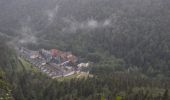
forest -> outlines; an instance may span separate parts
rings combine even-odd
[[[168,0],[48,0],[2,0],[0,3],[0,79],[0,100],[170,100],[170,32],[170,1]],[[73,78],[62,81],[56,79],[52,79],[32,66],[25,65],[19,60],[14,48],[18,46],[23,46],[34,50],[41,48],[49,49],[56,48],[65,51],[71,51],[83,62],[91,62],[90,68],[90,73],[94,77],[80,78]]]

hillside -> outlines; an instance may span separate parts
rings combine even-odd
[[[5,46],[1,46],[1,50],[5,49],[6,50],[8,49],[9,51],[1,51],[2,55],[3,53],[3,60],[1,55],[1,61],[0,59],[1,66],[1,70],[3,71],[6,78],[6,83],[2,77],[0,77],[0,89],[3,90],[4,86],[7,91],[1,91],[0,94],[1,98],[8,98],[5,100],[50,100],[56,100],[54,99],[61,100],[75,100],[73,99],[82,100],[100,100],[100,98],[105,98],[110,100],[117,98],[121,98],[127,100],[137,100],[141,99],[154,100],[168,100],[168,95],[170,95],[168,91],[169,87],[170,88],[169,84],[170,80],[166,79],[153,79],[147,78],[136,73],[131,74],[125,73],[115,73],[108,69],[107,68],[100,70],[94,70],[94,72],[91,72],[96,76],[92,77],[88,77],[85,79],[82,78],[78,79],[53,79],[49,78],[44,74],[34,69],[31,65],[26,62],[22,61],[22,63],[16,58],[12,58],[8,55],[11,53],[11,49]],[[98,72],[100,72],[103,70],[103,72],[99,74]],[[165,84],[160,84],[163,82]],[[8,85],[3,85],[5,84],[10,84]],[[15,54],[12,55],[15,56]],[[8,63],[5,62],[8,61]]]
[[[119,100],[169,100],[170,80],[170,27],[170,0],[1,0],[0,3],[0,79],[0,91],[0,98],[9,96],[9,100],[101,100],[114,100],[116,97]],[[52,79],[28,62],[25,62],[24,59],[19,58],[15,49],[19,47],[24,47],[36,51],[43,48],[49,50],[56,48],[62,51],[70,51],[78,58],[78,62],[91,62],[90,69],[90,73],[94,77],[77,78],[78,76],[73,76],[62,78]]]
[[[161,75],[169,77],[169,60],[170,56],[169,33],[169,8],[168,4],[170,3],[168,0],[164,0],[163,2],[160,0],[155,1],[151,0],[121,0],[123,1],[115,0],[84,0],[52,0],[48,1],[44,0],[40,3],[36,3],[40,0],[33,1],[19,0],[13,0],[13,3],[7,0],[0,3],[2,12],[0,16],[1,19],[0,30],[2,33],[13,37],[15,37],[9,40],[15,45],[21,44],[29,47],[32,49],[47,48],[45,49],[54,48],[58,48],[62,50],[70,51],[85,58],[89,55],[93,54],[97,56],[105,56],[109,55],[114,56],[119,59],[121,59],[125,62],[125,66],[132,69],[135,67],[139,68],[140,72],[149,72],[144,74],[150,74],[150,69],[152,71],[151,76],[157,76]],[[12,9],[8,8],[9,4]]]
[[[138,100],[142,99],[151,100],[168,100],[170,94],[168,89],[170,88],[169,84],[170,80],[168,79],[162,79],[158,78],[152,79],[144,75],[140,75],[137,71],[132,73],[123,72],[122,68],[120,64],[121,60],[116,59],[114,58],[110,58],[106,60],[101,63],[97,63],[97,62],[93,65],[91,73],[95,76],[94,77],[78,78],[72,78],[67,79],[67,77],[63,79],[62,78],[58,79],[52,79],[47,76],[36,69],[27,62],[18,59],[17,55],[15,54],[14,49],[10,48],[5,43],[1,42],[2,44],[0,47],[0,64],[1,72],[3,72],[2,77],[6,77],[5,79],[0,77],[0,89],[4,91],[0,91],[0,98],[10,100],[50,100],[79,100],[94,100],[107,99],[111,100],[117,98],[125,100]],[[91,56],[89,59],[93,58],[95,56]]]

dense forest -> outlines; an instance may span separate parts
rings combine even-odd
[[[170,100],[170,32],[169,26],[170,26],[170,0],[1,0],[0,3],[0,81],[0,100],[80,100]],[[25,65],[19,60],[15,51],[15,46],[24,46],[31,49],[47,48],[45,49],[57,48],[66,51],[71,51],[81,60],[85,62],[92,62],[89,69],[93,77],[81,78],[82,79],[73,78],[68,80],[62,81],[50,78],[46,75],[36,69],[32,66]]]
[[[170,80],[168,79],[154,79],[148,78],[144,76],[139,75],[137,72],[135,73],[117,72],[111,69],[112,67],[101,68],[93,69],[91,73],[94,74],[94,77],[90,77],[78,79],[74,78],[69,80],[63,81],[59,81],[56,79],[52,79],[48,77],[39,71],[36,71],[31,68],[29,69],[18,60],[12,50],[5,46],[1,46],[1,53],[4,54],[0,56],[1,60],[1,67],[0,88],[1,90],[0,95],[2,100],[58,100],[169,100],[169,96]],[[101,65],[103,64],[98,64]]]

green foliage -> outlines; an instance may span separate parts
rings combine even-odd
[[[120,96],[116,96],[116,100],[122,100],[122,97]]]
[[[97,63],[99,63],[102,59],[103,61],[101,54],[97,53],[91,53],[87,54],[87,55],[86,59],[92,62]]]
[[[91,73],[95,77],[79,78],[75,79],[73,78],[60,81],[51,79],[45,75],[38,71],[34,71],[30,64],[21,59],[19,59],[13,54],[14,57],[8,58],[12,51],[10,50],[4,50],[0,52],[3,53],[3,57],[6,60],[0,60],[1,65],[6,65],[6,67],[1,67],[3,71],[0,77],[1,79],[0,83],[1,83],[0,87],[4,90],[2,94],[4,98],[8,94],[11,99],[13,98],[17,100],[70,100],[74,99],[87,100],[98,100],[103,99],[114,100],[115,98],[119,100],[123,99],[132,100],[148,99],[149,100],[159,100],[163,98],[168,98],[169,93],[167,92],[164,93],[165,89],[163,88],[170,88],[169,84],[170,84],[169,80],[165,80],[153,79],[146,78],[137,73],[127,73],[121,70],[116,70],[116,67],[124,66],[124,61],[111,56],[110,55],[107,59],[106,55],[101,57],[103,57],[101,61],[97,63],[94,63],[91,65],[92,69]],[[117,97],[117,94],[119,94],[124,97]],[[4,81],[4,75],[5,74],[6,78]],[[99,95],[103,94],[104,98]],[[2,49],[8,48],[4,46]],[[10,64],[6,64],[7,60]],[[139,87],[145,87],[142,89]],[[153,87],[149,89],[147,87]],[[153,90],[148,92],[147,90]],[[163,82],[165,84],[160,84]],[[10,71],[11,69],[12,67],[12,71]]]
[[[6,79],[5,80],[5,75],[3,71],[1,69],[0,72],[0,100],[13,100],[12,94],[11,93],[10,86]]]
[[[117,59],[114,57],[107,56],[103,56],[103,58],[100,62],[92,64],[91,69],[91,71],[92,73],[102,75],[102,73],[105,73],[110,74],[110,73],[122,71],[122,73],[125,69],[124,62],[122,59]]]
[[[168,90],[164,90],[166,91],[164,92],[162,100],[168,100],[169,98]]]
[[[29,5],[26,6],[26,9],[22,9],[22,5],[23,1],[19,3],[12,3],[10,4],[13,9],[4,9],[8,6],[8,1],[3,1],[0,6],[1,10],[0,20],[1,20],[0,27],[1,31],[13,38],[17,37],[21,35],[11,30],[17,30],[25,26],[31,28],[38,33],[36,35],[37,40],[37,44],[27,44],[23,45],[33,49],[46,48],[58,48],[62,50],[71,51],[75,54],[81,58],[88,58],[85,60],[90,60],[97,63],[103,60],[103,54],[108,53],[108,54],[124,61],[126,66],[128,68],[135,66],[142,69],[140,72],[152,77],[158,77],[162,76],[166,77],[170,77],[169,70],[170,60],[170,47],[169,30],[170,18],[168,15],[169,11],[169,7],[170,1],[166,0],[159,0],[154,2],[151,0],[138,0],[138,2],[135,0],[104,0],[97,1],[99,0],[87,0],[83,2],[80,0],[60,0],[60,5],[61,9],[59,9],[58,13],[50,25],[47,24],[47,15],[43,13],[56,6],[54,2],[55,0],[51,1],[41,0],[40,4],[34,3],[37,1],[27,1]],[[92,20],[96,21],[99,25],[100,26],[95,28],[85,26]],[[21,25],[22,20],[27,21],[22,15],[29,16],[31,17],[29,24]],[[105,26],[105,27],[99,24],[109,21],[110,19],[110,24]],[[122,68],[118,67],[117,70],[122,70]],[[13,2],[17,2],[19,0],[13,0]],[[5,12],[11,12],[9,13],[3,13]],[[31,6],[36,5],[38,6]]]
[[[0,71],[0,95],[4,98],[12,97],[16,100],[98,100],[102,99],[111,100],[123,100],[121,99],[130,100],[169,100],[170,79],[169,81],[170,73],[170,42],[169,33],[170,19],[169,14],[170,4],[170,0],[88,0],[64,0],[58,0],[60,7],[58,10],[58,15],[49,25],[46,19],[48,17],[45,13],[57,5],[55,0],[39,0],[42,3],[37,3],[38,0],[12,0],[9,4],[9,0],[1,0],[0,7],[0,31],[4,31],[6,35],[13,37],[9,39],[0,35],[0,67],[2,71]],[[21,59],[19,61],[13,50],[9,48],[5,44],[16,38],[24,36],[15,31],[27,27],[38,33],[34,36],[37,37],[37,44],[27,44],[23,45],[33,49],[46,48],[48,49],[53,48],[58,48],[67,51],[71,51],[78,56],[84,61],[90,61],[94,62],[91,66],[91,73],[95,77],[83,79],[76,79],[72,78],[66,81],[53,80],[41,73],[32,69],[31,65]],[[99,25],[108,19],[111,20],[111,24],[106,27],[101,26],[94,28],[80,28],[82,23],[85,24],[91,19],[97,21]],[[101,93],[105,97],[100,97]],[[121,93],[121,97],[117,95]],[[24,25],[20,23],[27,23]]]
[[[104,96],[101,96],[101,100],[106,100]]]

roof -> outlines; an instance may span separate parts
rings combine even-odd
[[[50,51],[52,56],[59,56],[61,52],[60,50],[55,49],[51,49]]]
[[[64,60],[68,60],[72,62],[76,62],[77,61],[77,57],[75,56],[70,52],[64,52],[57,49],[51,49],[50,52],[53,57],[59,56]]]

